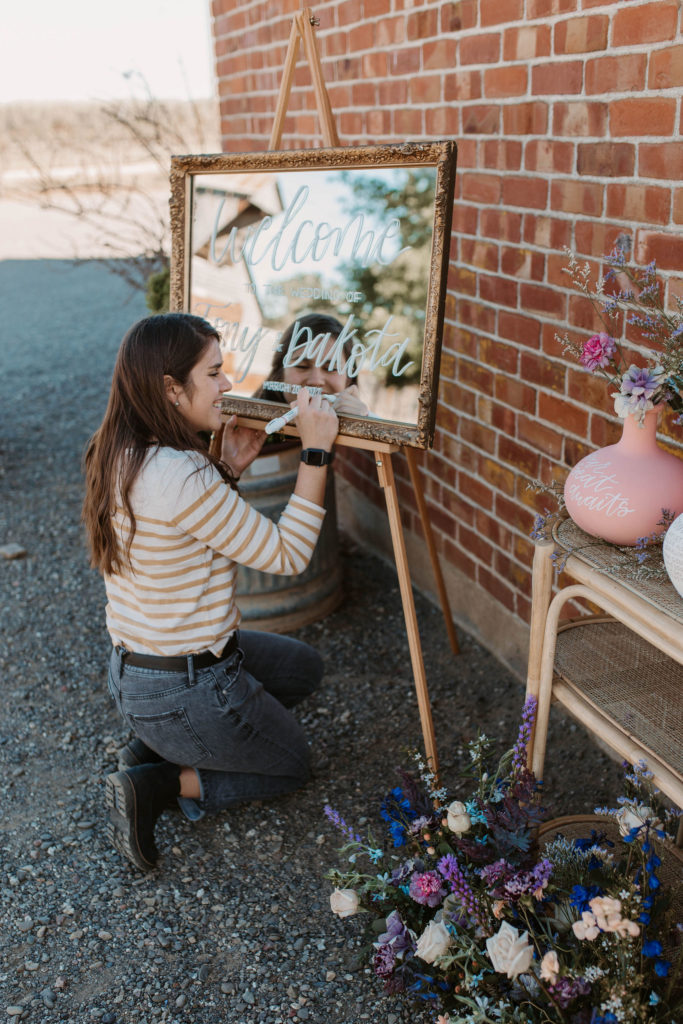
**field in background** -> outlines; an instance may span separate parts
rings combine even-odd
[[[105,103],[23,103],[0,105],[0,259],[64,258],[109,260],[116,273],[130,274],[130,281],[140,288],[149,274],[161,268],[169,256],[170,235],[168,207],[170,158],[172,154],[220,152],[218,107],[214,101],[163,101],[152,98],[145,101],[120,101]]]
[[[219,115],[216,101],[164,101],[151,99],[147,101],[120,101],[104,103],[17,103],[0,105],[0,176],[6,189],[5,175],[11,171],[36,171],[37,167],[48,169],[107,167],[143,163],[152,159],[163,149],[171,153],[220,152]]]

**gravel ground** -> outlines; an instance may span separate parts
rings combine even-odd
[[[279,1024],[285,1022],[425,1024],[432,1019],[423,1008],[385,997],[364,964],[358,921],[339,921],[329,911],[326,871],[337,864],[337,841],[321,809],[329,801],[352,823],[376,822],[380,797],[397,782],[393,768],[406,763],[405,750],[420,745],[419,723],[395,572],[348,541],[344,546],[345,600],[336,613],[296,634],[319,647],[329,668],[322,690],[299,714],[312,740],[316,777],[303,791],[275,802],[251,804],[191,826],[180,814],[165,815],[157,830],[163,857],[159,870],[143,877],[107,846],[102,783],[127,735],[109,700],[105,676],[109,645],[104,626],[102,580],[88,567],[79,522],[81,495],[80,457],[85,441],[101,419],[116,348],[126,327],[145,312],[142,299],[95,263],[73,267],[66,262],[9,260],[0,264],[2,309],[0,352],[0,544],[21,544],[27,557],[0,563],[0,694],[3,700],[0,727],[0,1015],[22,1020],[149,1024],[160,1021],[194,1024]],[[509,747],[516,735],[523,694],[521,684],[489,653],[464,634],[460,657],[451,656],[439,610],[417,595],[417,606],[444,780],[454,786],[464,743],[480,729]],[[619,770],[578,727],[554,711],[546,786],[556,814],[592,810],[594,804],[611,802],[619,791]]]

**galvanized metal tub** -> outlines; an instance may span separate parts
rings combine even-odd
[[[308,568],[299,576],[279,576],[239,566],[236,583],[236,603],[241,612],[243,628],[287,632],[323,618],[337,607],[343,595],[333,470],[328,470],[325,506],[327,511],[319,539]],[[260,512],[276,522],[286,505],[294,488],[300,460],[300,447],[298,443],[283,442],[269,445],[242,475],[239,485],[241,496]]]

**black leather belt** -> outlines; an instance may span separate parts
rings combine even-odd
[[[209,667],[227,658],[237,649],[238,643],[237,633],[235,631],[231,636],[220,654],[216,655],[208,651],[179,656],[164,657],[126,651],[122,652],[122,660],[130,666],[147,668],[160,671],[179,672],[190,672],[189,661],[191,659],[194,671]]]

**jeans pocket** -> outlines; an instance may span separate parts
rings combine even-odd
[[[154,715],[144,715],[130,714],[126,716],[136,735],[168,761],[190,767],[212,755],[193,728],[186,712],[182,707],[170,711]]]
[[[223,706],[241,704],[250,694],[252,687],[248,673],[242,671],[242,663],[244,659],[242,652],[238,650],[232,657],[213,672],[214,684],[219,703]]]

